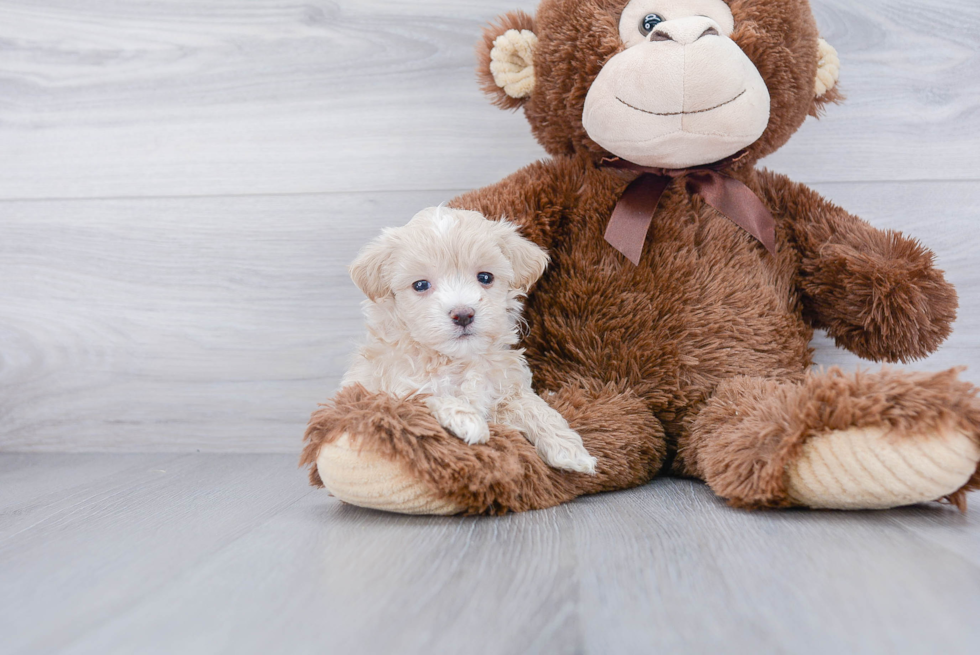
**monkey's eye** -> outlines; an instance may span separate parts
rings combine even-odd
[[[651,13],[642,18],[639,26],[639,30],[643,36],[648,36],[660,23],[664,22],[664,18],[656,14]]]
[[[430,289],[431,285],[429,281],[425,280],[418,280],[412,284],[413,289],[417,292],[421,293],[426,291]]]
[[[494,278],[493,274],[488,272],[481,272],[477,274],[477,278],[480,283],[484,285],[489,285],[493,282]]]

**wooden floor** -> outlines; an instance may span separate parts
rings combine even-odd
[[[664,479],[634,490],[585,498],[558,508],[499,518],[417,518],[383,514],[349,506],[306,486],[293,457],[269,454],[104,455],[0,454],[0,653],[148,653],[660,653],[975,653],[980,633],[980,493],[968,515],[937,504],[884,512],[851,513],[795,511],[749,513],[727,508],[698,482]]]
[[[385,226],[403,224],[415,211],[496,180],[543,156],[521,115],[494,109],[477,89],[473,49],[483,24],[511,8],[533,11],[537,0],[207,0],[0,0],[0,655],[27,653],[614,653],[976,653],[980,642],[980,493],[968,515],[937,505],[870,513],[788,512],[748,513],[727,509],[697,482],[664,479],[637,490],[585,498],[557,509],[494,519],[406,518],[350,508],[311,488],[295,465],[305,422],[317,403],[333,393],[362,328],[358,293],[344,270],[358,248]],[[794,177],[879,227],[904,230],[928,245],[960,292],[960,314],[951,339],[916,370],[968,365],[967,378],[980,384],[980,8],[975,0],[811,0],[822,34],[840,51],[846,103],[807,125],[764,165]],[[862,363],[818,335],[816,362],[854,368]]]

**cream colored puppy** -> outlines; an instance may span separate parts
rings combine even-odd
[[[353,281],[369,298],[363,303],[369,335],[341,383],[345,386],[359,382],[369,390],[397,395],[428,394],[427,404],[435,418],[451,433],[470,444],[487,442],[490,421],[519,429],[534,446],[543,460],[553,467],[594,474],[596,461],[586,450],[579,434],[571,429],[563,417],[533,392],[529,368],[517,344],[521,298],[529,286],[543,273],[549,259],[545,252],[519,235],[515,227],[506,221],[490,221],[478,213],[439,207],[422,210],[405,227],[387,229],[363,249],[349,269]]]

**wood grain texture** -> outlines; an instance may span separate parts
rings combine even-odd
[[[80,450],[95,448],[178,451],[198,449],[295,452],[309,412],[333,390],[362,330],[359,305],[362,298],[345,271],[358,248],[384,225],[404,223],[419,208],[449,199],[443,193],[402,193],[368,197],[347,195],[6,203],[3,208],[5,231],[0,247],[0,351],[0,447],[5,449]]]
[[[105,0],[81,4],[64,0],[4,0],[0,5],[0,198],[122,197],[472,188],[489,183],[542,155],[521,115],[497,111],[481,95],[475,82],[473,49],[483,25],[507,9],[535,9],[534,0],[384,1],[285,3],[273,0],[190,3],[177,0]],[[803,181],[835,181],[980,179],[980,121],[980,43],[980,6],[973,0],[862,0],[813,0],[823,34],[841,51],[846,106],[832,108],[823,122],[811,121],[771,163]]]
[[[145,462],[126,457],[74,456],[71,461],[74,469],[92,476],[53,493],[47,482],[65,462],[62,454],[27,461],[36,480],[34,492],[46,494],[44,503],[21,502],[5,503],[0,534],[0,637],[3,652],[59,653],[79,637],[171,581],[185,569],[205,560],[311,491],[296,468],[293,456],[258,457],[226,454],[219,456],[186,455]],[[114,475],[103,474],[111,465],[121,469]],[[0,489],[9,474],[0,472]]]
[[[359,305],[362,297],[345,273],[358,248],[385,226],[405,223],[419,208],[448,200],[456,191],[291,196],[0,202],[5,237],[0,242],[0,431],[0,449],[24,451],[191,451],[296,452],[309,413],[334,390],[363,331]],[[974,263],[980,238],[980,183],[824,184],[817,189],[881,227],[905,230],[920,237],[938,253],[938,261],[961,292],[961,308],[954,334],[937,354],[912,368],[935,370],[969,364],[968,378],[980,383],[980,273]],[[816,341],[818,363],[851,368],[873,366],[821,339]]]
[[[980,516],[934,505],[874,513],[791,512],[745,513],[727,509],[700,483],[664,479],[636,490],[591,497],[550,510],[494,519],[408,518],[354,509],[310,488],[295,463],[302,428],[315,403],[332,393],[362,329],[358,294],[344,271],[357,249],[382,227],[404,223],[416,210],[496,180],[542,155],[521,116],[495,110],[476,89],[473,50],[481,25],[507,9],[535,7],[533,0],[454,0],[326,2],[135,0],[0,0],[0,451],[158,451],[123,455],[0,453],[0,651],[7,653],[534,653],[765,652],[972,653],[980,639]],[[824,36],[840,50],[847,104],[810,123],[769,163],[882,227],[906,230],[932,247],[962,295],[957,331],[941,351],[914,369],[971,364],[967,377],[980,383],[980,279],[974,251],[980,242],[980,8],[974,0],[812,0]],[[865,364],[818,337],[817,362],[853,368]],[[281,452],[287,455],[231,454],[227,451]]]
[[[590,565],[582,568],[581,613],[590,617],[585,636],[586,650],[597,652],[784,652],[788,653],[879,652],[968,652],[976,645],[956,627],[971,622],[972,604],[980,598],[975,563],[943,547],[942,535],[957,532],[977,547],[974,518],[939,514],[933,506],[876,513],[793,511],[749,513],[730,511],[701,484],[687,481],[668,481],[618,496],[607,508],[608,497],[588,497],[576,504],[586,523],[577,525],[576,538],[580,560],[592,554]],[[627,588],[634,593],[607,592]]]
[[[699,482],[664,479],[635,490],[589,497],[554,509],[496,518],[404,517],[345,506],[321,491],[310,492],[292,457],[273,455],[191,455],[162,464],[109,455],[74,456],[75,467],[101,479],[66,487],[43,513],[38,508],[18,510],[28,528],[0,541],[0,627],[5,653],[324,653],[544,653],[759,652],[971,653],[980,634],[975,617],[980,608],[980,515],[933,504],[886,512],[745,512],[726,508]],[[5,488],[9,457],[36,473],[39,493],[64,462],[59,455],[0,455],[0,489]]]
[[[42,466],[37,465],[39,460],[31,454],[17,454],[5,453],[0,459],[0,478],[4,482],[0,494],[0,539],[35,522],[37,511],[49,510],[62,499],[66,490],[76,494],[81,485],[119,475],[123,471],[136,467],[141,470],[154,466],[160,467],[178,455],[154,454],[133,454],[101,458],[89,459],[84,466],[79,466],[79,457],[73,454],[51,454],[45,457]]]
[[[289,6],[273,1],[201,3],[102,0],[88,4],[5,0],[0,6],[0,198],[36,198],[0,204],[0,449],[50,451],[294,451],[309,411],[334,390],[362,328],[357,293],[344,271],[357,249],[383,226],[404,223],[415,211],[501,177],[540,155],[521,116],[496,111],[479,94],[472,73],[472,49],[481,24],[519,2],[320,3]],[[980,90],[975,70],[980,11],[968,0],[931,5],[929,22],[905,20],[924,8],[906,2],[819,0],[813,3],[826,36],[842,50],[849,104],[806,128],[769,163],[801,180],[846,179],[816,188],[879,226],[907,230],[933,247],[962,295],[956,334],[937,355],[916,367],[933,369],[980,363],[980,300],[972,250],[980,241],[980,188],[975,182],[863,183],[856,180],[977,178],[979,125],[973,120]],[[817,362],[855,368],[860,360],[817,338]]]

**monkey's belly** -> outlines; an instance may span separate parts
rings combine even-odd
[[[673,241],[648,243],[640,266],[635,267],[603,241],[555,250],[553,266],[529,296],[525,314],[531,330],[524,342],[538,388],[560,387],[569,376],[582,376],[624,383],[637,388],[660,404],[678,409],[701,400],[722,380],[740,375],[799,377],[812,362],[809,344],[813,331],[802,319],[788,271],[780,271],[764,250],[741,238],[700,245],[693,233],[688,244]]]

